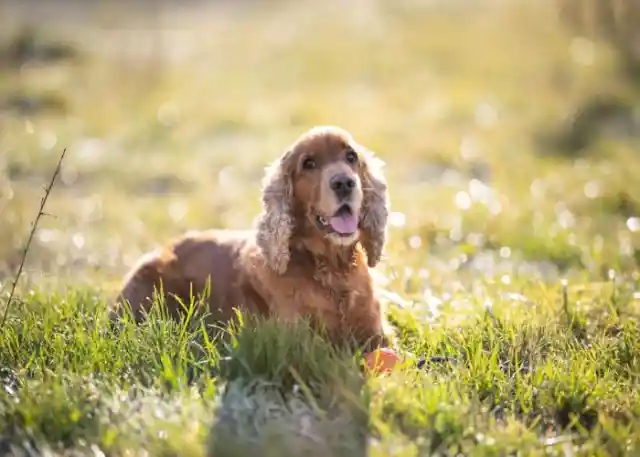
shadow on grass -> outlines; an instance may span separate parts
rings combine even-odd
[[[369,421],[369,399],[362,372],[351,351],[331,345],[321,333],[313,330],[307,321],[291,323],[254,319],[245,320],[241,318],[238,325],[232,325],[229,332],[231,337],[225,352],[229,355],[221,371],[225,386],[217,416],[210,435],[208,455],[217,457],[221,456],[254,455],[367,456],[367,432]]]
[[[348,347],[335,347],[306,321],[282,322],[238,315],[238,320],[226,328],[221,338],[209,333],[192,307],[183,321],[167,319],[162,306],[153,307],[145,322],[135,326],[126,316],[113,328],[108,328],[102,303],[97,303],[92,294],[78,293],[62,297],[34,293],[23,307],[14,308],[0,337],[0,420],[0,454],[27,450],[26,439],[37,454],[44,449],[66,450],[81,447],[83,443],[97,446],[109,455],[131,448],[144,448],[157,455],[205,455],[214,456],[257,455],[366,456],[369,421],[369,396],[358,359]]]
[[[591,97],[577,105],[569,116],[550,134],[539,135],[540,147],[539,151],[542,155],[553,154],[563,157],[574,158],[585,156],[589,147],[599,139],[608,136],[617,139],[636,139],[638,135],[639,120],[632,100],[627,100],[621,97],[603,94],[599,94]]]

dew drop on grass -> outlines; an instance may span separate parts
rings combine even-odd
[[[56,146],[58,140],[56,134],[50,131],[47,131],[42,134],[40,138],[40,143],[42,148],[46,150],[50,150]]]
[[[463,138],[460,144],[459,149],[460,154],[464,160],[470,160],[480,155],[479,147],[477,141],[473,138],[468,136]]]
[[[460,242],[461,241],[463,236],[462,229],[460,225],[456,225],[451,229],[449,233],[449,237],[452,241],[456,242]]]
[[[599,197],[601,194],[601,189],[600,184],[597,180],[593,180],[584,185],[584,193],[587,198],[592,199]]]
[[[60,178],[63,183],[67,186],[71,186],[75,183],[77,179],[79,174],[77,168],[73,166],[68,166],[61,169]]]
[[[81,163],[96,163],[99,159],[105,155],[109,148],[104,140],[97,138],[87,138],[81,140],[76,147],[76,152],[74,155]]]
[[[543,198],[545,193],[545,185],[543,180],[541,179],[535,179],[532,183],[530,187],[530,192],[532,197],[535,198]]]
[[[177,200],[170,203],[167,210],[169,215],[174,222],[178,222],[183,219],[186,215],[188,211],[187,203],[181,200]]]
[[[475,117],[476,123],[482,126],[488,127],[494,125],[498,119],[498,115],[496,109],[489,103],[484,102],[477,105],[475,112]]]
[[[72,242],[77,249],[82,249],[85,244],[85,240],[84,236],[80,233],[75,233],[72,238]]]
[[[640,217],[632,217],[627,219],[626,224],[627,228],[632,232],[636,232],[640,231]]]
[[[473,179],[468,183],[469,194],[471,198],[475,201],[480,201],[486,204],[490,203],[492,199],[493,195],[493,190],[488,186],[479,180]]]
[[[495,216],[500,214],[502,210],[502,205],[499,201],[495,200],[490,203],[489,208],[490,213]]]
[[[404,213],[398,212],[391,212],[389,216],[389,223],[394,226],[399,227],[403,227],[406,223],[406,217]]]
[[[484,243],[484,235],[481,233],[474,232],[467,235],[467,242],[471,245],[478,247],[482,246]]]
[[[105,457],[105,453],[95,444],[92,444],[90,448],[94,457]]]
[[[460,191],[456,194],[455,201],[456,206],[462,210],[468,210],[471,206],[471,202],[472,204],[471,198],[467,192],[465,191]]]
[[[220,187],[228,190],[233,188],[236,183],[236,178],[235,174],[234,167],[230,166],[225,166],[219,171],[218,176],[218,183]]]
[[[46,229],[41,229],[39,232],[38,236],[40,241],[45,244],[51,242],[55,241],[57,238],[58,233],[56,230]]]

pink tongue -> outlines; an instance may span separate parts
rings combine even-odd
[[[357,229],[357,218],[353,215],[342,215],[338,216],[333,216],[330,220],[330,224],[333,229],[337,232],[343,234],[348,234],[355,233]]]

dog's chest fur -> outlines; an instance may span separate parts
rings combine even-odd
[[[292,256],[286,273],[280,275],[268,268],[263,257],[257,252],[252,256],[245,257],[246,267],[250,274],[245,278],[250,282],[250,286],[262,299],[272,315],[286,319],[293,319],[303,316],[323,325],[332,334],[339,338],[343,336],[357,334],[359,339],[366,339],[380,334],[382,326],[381,313],[373,291],[373,286],[366,261],[366,255],[358,250],[354,256],[342,258],[339,263],[319,256]]]
[[[343,335],[361,327],[364,333],[377,333],[379,325],[379,316],[366,264],[356,263],[343,269],[336,269],[334,265],[327,265],[316,259],[313,265],[305,263],[297,264],[293,261],[286,275],[269,277],[268,301],[276,315],[286,318],[301,316],[309,317],[325,326],[330,333],[337,335]]]
[[[293,267],[284,275],[277,278],[273,281],[279,283],[278,287],[271,288],[270,293],[272,300],[278,303],[277,308],[282,308],[283,304],[297,314],[303,310],[315,313],[320,312],[324,314],[345,316],[355,307],[358,301],[370,299],[367,285],[362,276],[352,272],[337,272],[320,269],[309,271]]]

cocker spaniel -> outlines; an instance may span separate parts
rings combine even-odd
[[[385,323],[368,269],[379,264],[387,234],[388,200],[387,185],[381,169],[384,164],[358,142],[346,131],[337,127],[315,127],[305,133],[279,158],[267,168],[262,190],[262,210],[252,231],[212,230],[189,232],[162,249],[146,254],[126,276],[119,298],[120,305],[127,303],[138,322],[151,307],[154,291],[164,298],[168,311],[177,318],[184,309],[177,299],[188,305],[191,297],[209,287],[209,295],[207,300],[210,322],[227,322],[235,316],[234,308],[261,315],[290,319],[303,316],[322,325],[332,340],[338,342],[350,338],[361,347],[373,348],[390,344]],[[123,306],[117,306],[114,316],[122,315]]]

